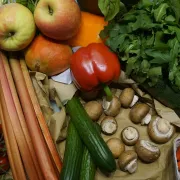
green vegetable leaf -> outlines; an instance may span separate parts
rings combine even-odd
[[[148,77],[150,78],[151,82],[149,82],[149,85],[152,86],[156,85],[160,78],[161,75],[162,77],[162,68],[159,66],[155,67],[154,67],[150,69],[148,73]]]
[[[16,3],[19,3],[25,6],[27,6],[27,0],[16,0]]]
[[[146,51],[145,49],[145,53],[149,56],[153,58],[152,59],[150,62],[151,63],[161,64],[168,63],[171,61],[171,57],[169,53],[170,52],[162,52],[158,50],[151,49],[147,49]]]
[[[179,86],[179,91],[180,89],[180,70],[176,73],[175,78],[175,84],[178,88]]]
[[[118,13],[120,10],[120,0],[98,0],[98,5],[101,11],[105,17],[105,20],[108,21],[112,20]]]
[[[27,0],[27,6],[33,13],[34,11],[36,6],[39,1],[40,0]]]
[[[166,15],[166,11],[169,6],[167,3],[162,3],[164,4],[161,4],[158,8],[154,10],[154,17],[156,21],[157,22],[161,22],[165,15]]]
[[[143,74],[144,73],[148,73],[149,69],[151,65],[150,64],[147,60],[143,60],[141,63],[140,68]]]
[[[179,28],[175,26],[168,26],[168,28],[172,33],[176,33],[177,38],[180,43],[180,28]]]
[[[175,13],[176,18],[176,22],[179,23],[180,17],[180,1],[178,0],[170,0],[171,5],[173,10]]]

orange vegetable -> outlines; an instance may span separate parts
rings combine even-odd
[[[178,161],[180,161],[180,147],[178,147],[176,153],[177,162]]]
[[[72,54],[72,50],[71,50],[70,46],[67,45],[50,39],[44,36],[40,35],[33,40],[31,44],[27,49],[25,53],[25,60],[27,65],[30,70],[34,71],[38,71],[46,74],[50,76],[61,73],[62,72],[69,68],[70,58]]]
[[[81,20],[81,25],[79,30],[77,34],[72,38],[67,41],[68,44],[74,47],[75,46],[86,46],[91,43],[96,42],[102,42],[102,41],[99,36],[100,31],[103,30],[105,25],[107,25],[107,22],[105,22],[104,17],[96,15],[87,12],[83,12],[82,10],[81,15],[82,13]]]

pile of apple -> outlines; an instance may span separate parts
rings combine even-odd
[[[39,33],[44,36],[51,39],[50,41],[62,41],[67,40],[72,37],[77,33],[81,23],[81,12],[79,7],[77,3],[73,0],[40,0],[35,8],[34,13],[33,13],[26,7],[18,3],[13,3],[7,4],[0,6],[0,49],[7,51],[20,51],[26,49],[32,42]]]

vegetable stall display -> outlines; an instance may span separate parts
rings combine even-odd
[[[14,180],[24,180],[28,179],[39,180],[59,179],[66,180],[94,180],[98,175],[109,179],[120,176],[128,178],[135,177],[140,171],[143,175],[142,167],[152,168],[155,164],[161,162],[167,148],[177,134],[176,128],[178,123],[172,122],[157,109],[155,100],[147,94],[140,93],[138,86],[150,89],[165,84],[171,89],[173,96],[166,96],[173,101],[167,101],[174,108],[179,107],[179,101],[175,102],[174,97],[178,98],[179,84],[179,21],[180,17],[178,9],[179,3],[175,0],[168,1],[164,0],[142,0],[136,5],[137,1],[122,1],[117,0],[109,1],[104,0],[88,1],[78,1],[80,6],[73,0],[32,0],[24,1],[13,2],[1,1],[0,12],[1,23],[0,28],[0,65],[0,117],[7,151],[1,159],[1,143],[0,147],[0,166],[4,165],[0,170],[0,174],[9,174],[9,167]],[[72,96],[63,101],[55,86],[50,89],[49,82],[58,77],[66,78],[66,73],[72,78],[73,92]],[[121,68],[125,71],[125,75],[136,80],[128,79],[131,83],[122,83],[121,79],[124,73]],[[84,5],[95,9],[96,13],[81,11],[85,10],[90,11]],[[177,160],[179,165],[179,150],[177,150]],[[70,85],[63,82],[64,87]]]

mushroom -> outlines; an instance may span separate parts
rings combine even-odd
[[[103,133],[107,135],[111,135],[115,133],[117,130],[117,128],[118,126],[115,118],[110,116],[106,116],[102,119],[101,124],[101,128]]]
[[[128,171],[130,173],[134,173],[136,171],[137,167],[137,153],[133,150],[128,150],[126,151],[125,151],[122,153],[121,154],[119,157],[118,161],[119,167],[122,171]]]
[[[119,157],[121,153],[125,151],[125,146],[123,142],[120,142],[122,141],[118,138],[112,138],[110,139],[106,142],[114,157],[114,158],[118,158]]]
[[[165,143],[169,141],[174,134],[175,132],[175,128],[174,126],[170,124],[170,122],[165,119],[158,117],[157,117],[153,119],[148,126],[148,133],[151,139],[157,143]]]
[[[125,145],[131,146],[135,145],[139,138],[139,133],[138,131],[135,127],[129,126],[127,127],[126,127],[122,130],[121,135],[122,141],[123,141]]]
[[[122,107],[126,108],[131,107],[139,100],[139,97],[136,95],[135,94],[134,90],[131,88],[125,88],[121,93],[119,98],[121,103]]]
[[[103,105],[104,113],[109,116],[113,116],[113,117],[117,115],[118,115],[119,111],[120,111],[121,105],[119,98],[117,96],[113,96],[112,100],[111,101],[107,101],[105,97],[103,100]]]
[[[150,108],[147,104],[143,103],[138,103],[134,105],[130,111],[129,118],[130,116],[131,121],[137,124],[137,123],[141,123],[142,125],[146,124],[150,124],[149,123],[151,119],[151,114],[148,112],[150,112]]]
[[[90,118],[94,121],[97,121],[100,117],[102,115],[103,111],[102,105],[97,101],[91,101],[87,102],[84,106],[85,109]]]
[[[138,155],[139,158],[143,161],[147,163],[151,163],[157,160],[160,156],[160,150],[157,145],[153,144],[152,142],[145,140],[140,140],[136,143],[135,148],[135,150]]]

